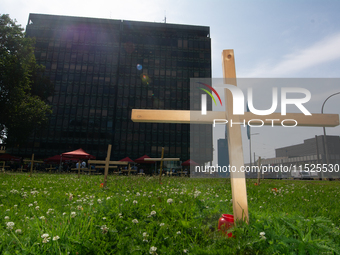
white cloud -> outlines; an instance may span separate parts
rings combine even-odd
[[[340,33],[324,39],[307,48],[301,50],[287,55],[283,57],[283,60],[275,65],[271,65],[268,63],[262,63],[242,77],[283,77],[292,76],[298,72],[302,71],[309,68],[339,59],[340,59]]]

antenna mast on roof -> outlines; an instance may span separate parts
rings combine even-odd
[[[166,10],[165,13],[164,23],[166,23]]]

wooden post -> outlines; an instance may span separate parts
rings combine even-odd
[[[164,147],[162,147],[161,160],[162,158],[160,165],[159,181],[159,184],[161,184],[162,169],[163,165],[164,151]]]
[[[106,187],[107,183],[107,178],[109,166],[111,151],[111,144],[109,144],[108,147],[107,155],[105,163],[104,179],[104,183],[103,187]]]
[[[260,185],[260,172],[262,168],[261,166],[260,168],[261,164],[261,157],[259,157],[258,162],[258,173],[257,184]]]
[[[247,193],[245,176],[245,172],[242,172],[240,168],[244,166],[243,152],[242,141],[241,129],[240,125],[235,125],[233,126],[227,125],[228,131],[228,142],[230,165],[237,168],[236,172],[230,171],[232,194],[234,219],[240,220],[248,222],[248,212]],[[222,54],[223,75],[225,83],[236,86],[236,78],[235,63],[234,54],[233,50],[224,50]],[[227,89],[225,89],[225,95],[226,103],[225,107],[226,113],[226,119],[228,120],[232,119],[234,123],[235,122],[240,122],[239,116],[233,114],[233,100],[231,92]]]

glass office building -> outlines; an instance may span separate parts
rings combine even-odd
[[[41,132],[35,132],[26,145],[11,150],[18,155],[28,155],[34,153],[41,158],[80,148],[100,158],[105,158],[108,144],[112,144],[112,159],[118,160],[127,156],[134,159],[146,154],[152,157],[160,157],[161,147],[165,147],[165,157],[179,157],[183,161],[189,159],[190,127],[184,124],[135,123],[131,121],[131,109],[175,109],[188,110],[190,106],[189,98],[190,78],[211,78],[211,42],[209,32],[209,27],[128,21],[35,14],[30,14],[26,30],[27,36],[36,38],[35,54],[38,63],[46,66],[46,72],[55,86],[55,94],[50,99],[53,110],[48,127]],[[201,125],[206,131],[211,138],[211,126]],[[211,155],[201,160],[207,161],[211,160]]]

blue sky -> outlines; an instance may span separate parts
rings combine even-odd
[[[168,0],[158,1],[154,0],[134,1],[130,0],[110,1],[99,0],[95,1],[80,1],[2,0],[0,4],[2,13],[9,13],[11,18],[17,19],[18,23],[26,26],[29,13],[38,13],[103,18],[121,19],[154,22],[163,22],[166,13],[167,23],[210,26],[212,45],[212,73],[214,78],[222,77],[221,58],[222,49],[234,49],[236,62],[237,77],[306,78],[340,78],[340,1],[298,1],[279,1],[275,0],[243,1],[202,1]],[[259,135],[254,136],[253,150],[263,157],[274,157],[274,148],[300,143],[305,139],[322,134],[322,128],[300,128],[288,135],[279,128],[274,131],[265,129],[258,131]],[[323,100],[330,94],[340,91],[340,84],[334,82],[332,86],[313,85],[312,100],[311,111],[320,112]],[[335,96],[326,103],[325,112],[340,114],[339,96]],[[339,135],[340,128],[328,128],[326,134]],[[245,162],[249,162],[247,139],[244,145]]]

